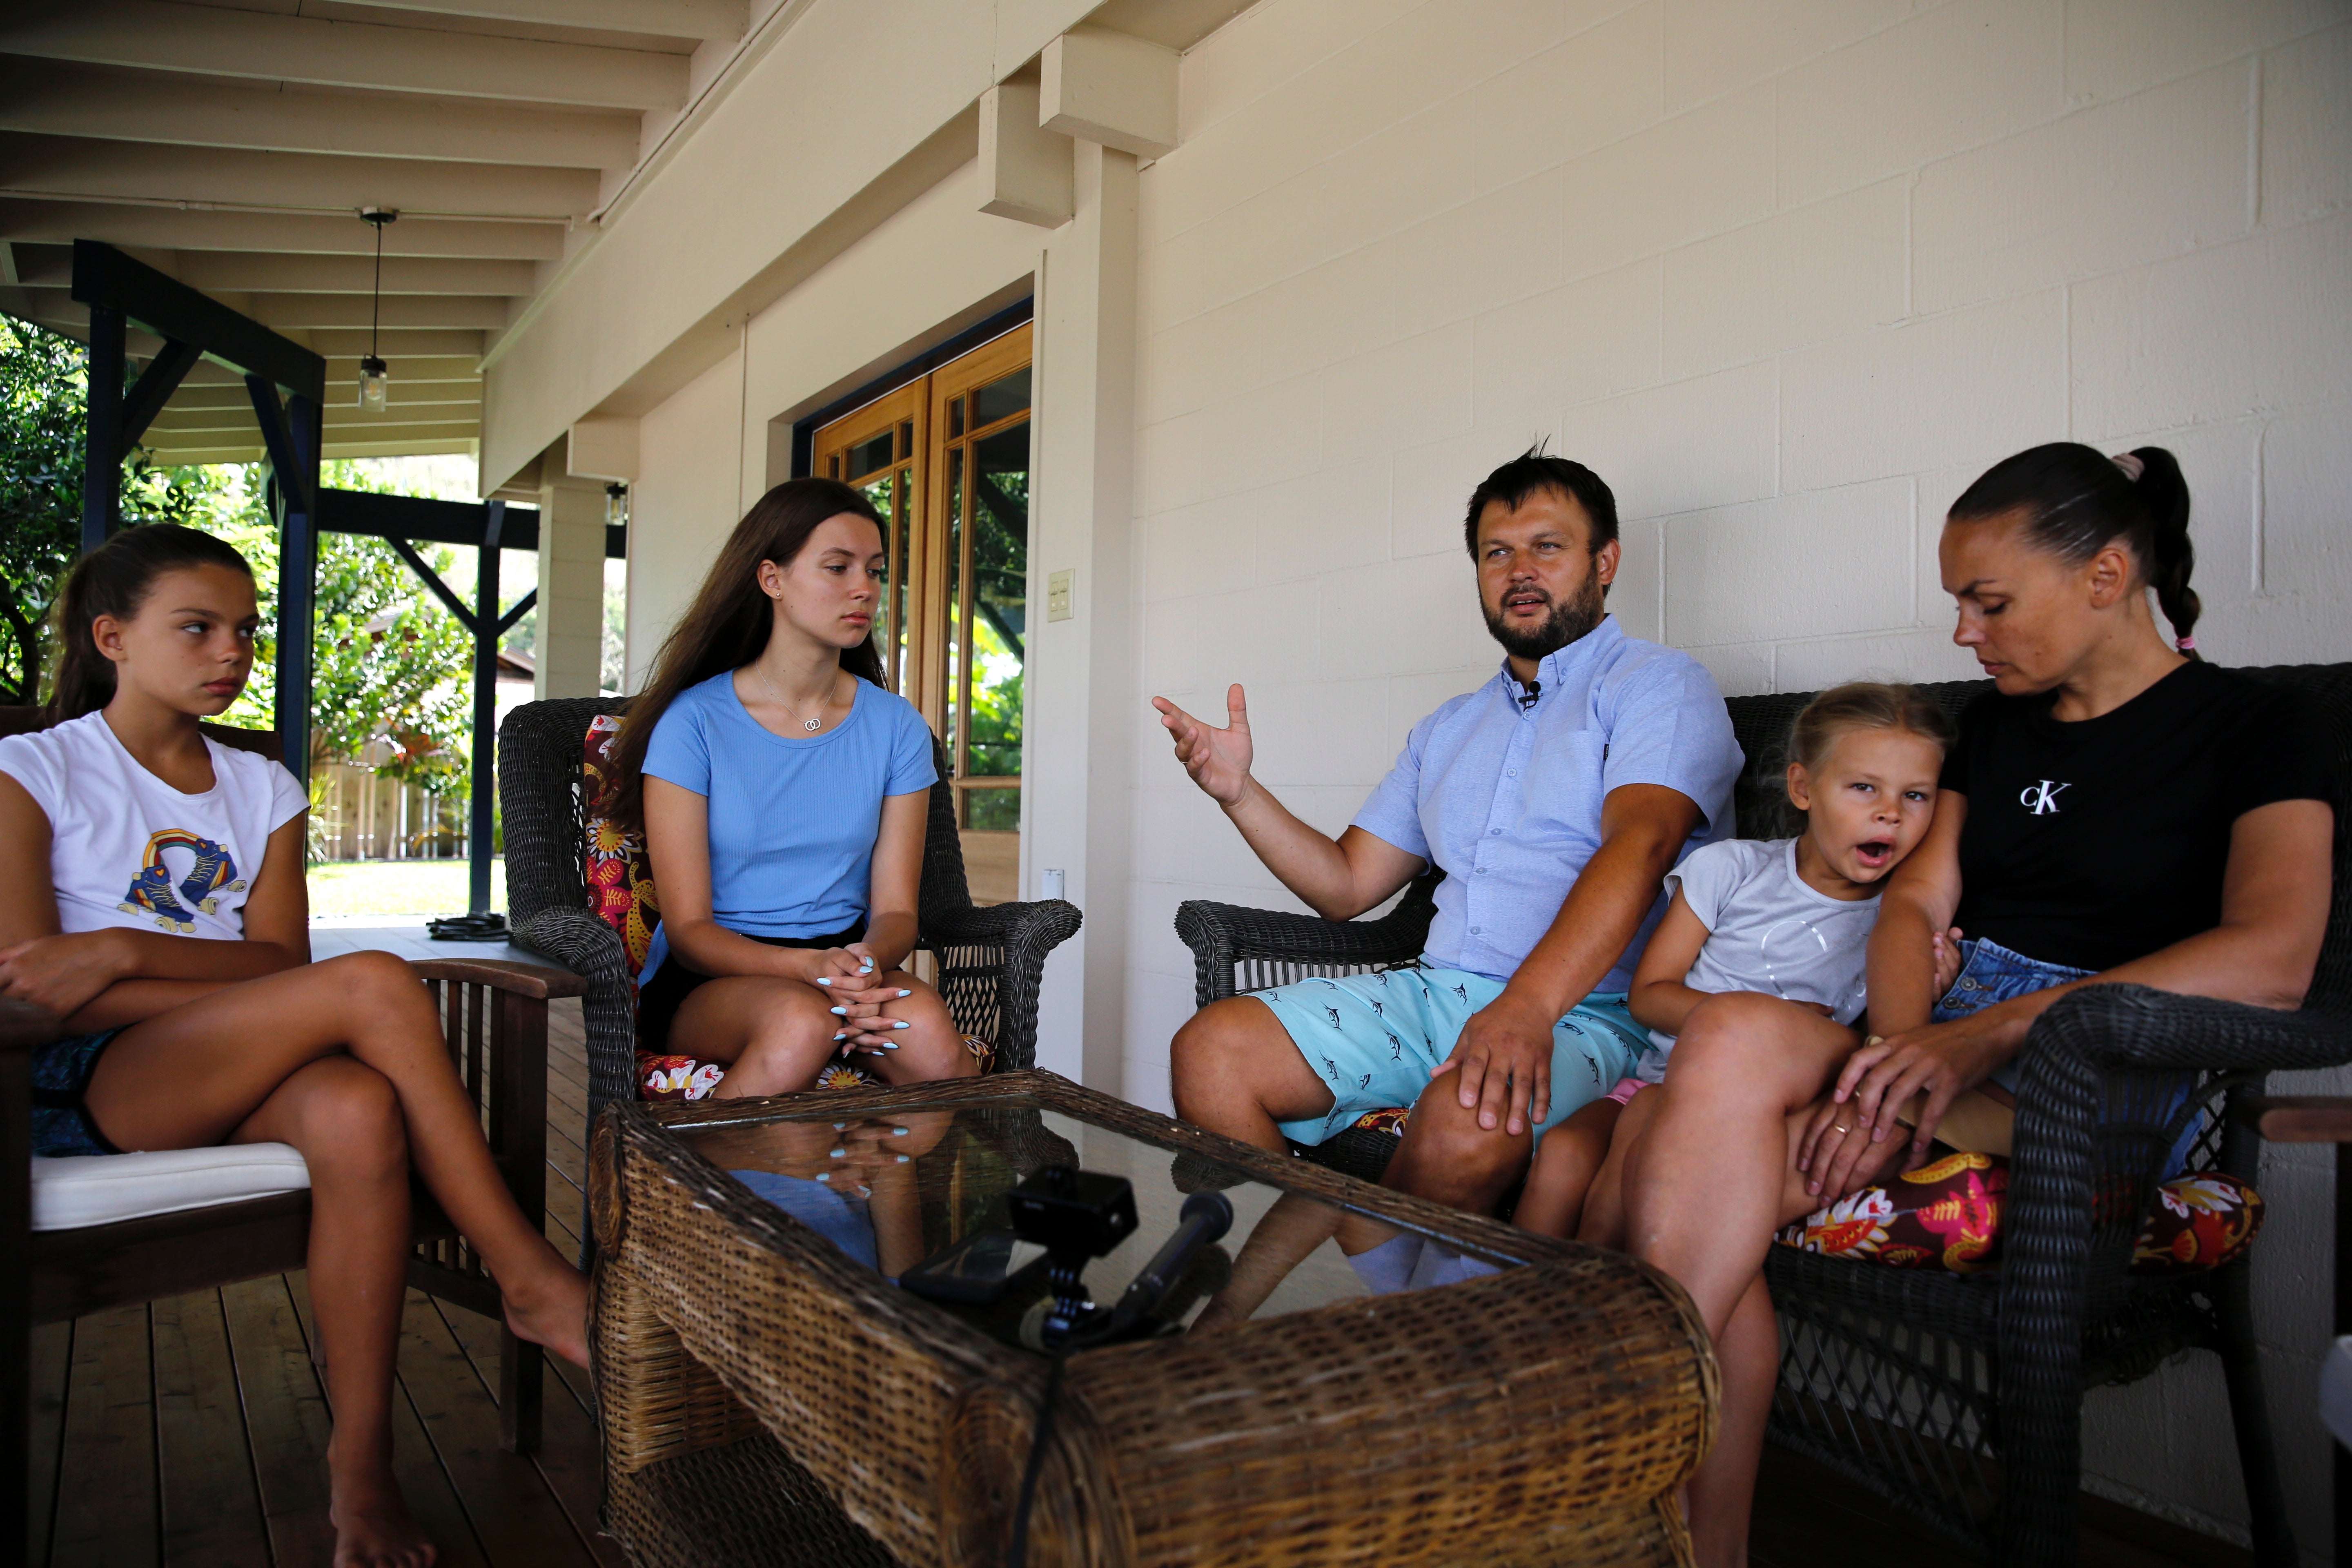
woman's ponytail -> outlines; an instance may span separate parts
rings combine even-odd
[[[2150,531],[2146,572],[2159,607],[2171,625],[2179,651],[2197,658],[2193,630],[2201,610],[2200,599],[2189,584],[2195,563],[2194,547],[2189,532],[2191,497],[2175,455],[2161,447],[2137,447],[2131,454],[2142,468],[2134,485],[2148,515]]]
[[[58,654],[42,718],[44,729],[105,708],[116,693],[116,670],[94,641],[93,622],[103,615],[127,621],[134,616],[157,578],[169,571],[208,565],[226,567],[251,575],[251,565],[230,545],[212,534],[173,524],[152,524],[122,530],[75,563],[57,601],[55,635]]]
[[[2199,597],[2189,586],[2195,553],[2189,533],[2191,498],[2176,456],[2163,447],[2148,447],[2110,457],[2089,446],[2066,441],[2032,448],[1998,463],[1970,485],[1948,513],[1954,523],[2022,514],[2026,537],[2036,546],[2074,565],[2087,562],[2109,543],[2120,540],[2135,557],[2144,586],[2153,590],[2180,652],[2196,658],[2193,628],[2201,611]]]

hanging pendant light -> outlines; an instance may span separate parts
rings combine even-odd
[[[375,230],[374,285],[373,294],[370,353],[361,360],[358,385],[358,406],[363,411],[381,415],[388,409],[389,368],[376,352],[380,317],[383,228],[399,216],[396,210],[379,207],[362,207],[358,215]]]

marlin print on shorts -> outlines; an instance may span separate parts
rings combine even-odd
[[[1391,1032],[1387,1037],[1391,1046],[1391,1051],[1392,1060],[1401,1060],[1402,1053],[1402,1042],[1401,1037]]]
[[[1451,988],[1464,1003],[1467,1003],[1468,999],[1465,986],[1460,984],[1455,984]]]
[[[1341,1016],[1337,1009],[1327,1005],[1323,1008],[1329,1025],[1336,1029],[1343,1026]]]
[[[1340,1075],[1335,1060],[1324,1055],[1323,1059],[1327,1071],[1327,1075],[1335,1084],[1340,1080]]]

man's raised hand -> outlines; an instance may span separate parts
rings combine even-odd
[[[1162,697],[1151,700],[1173,739],[1176,757],[1197,785],[1223,805],[1231,806],[1241,799],[1248,784],[1253,746],[1243,687],[1235,683],[1227,691],[1228,726],[1223,729],[1211,727]]]

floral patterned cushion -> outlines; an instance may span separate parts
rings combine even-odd
[[[1956,1153],[1846,1198],[1782,1229],[1774,1238],[1780,1245],[1891,1267],[1974,1273],[1996,1265],[2008,1171],[2006,1160],[1980,1153]],[[2183,1273],[2221,1268],[2245,1254],[2263,1222],[2263,1199],[2251,1184],[2227,1173],[2208,1172],[2175,1177],[2158,1185],[2157,1203],[2135,1246],[2132,1271],[2143,1274]],[[1405,1107],[1366,1111],[1349,1129],[1402,1135],[1411,1113]]]
[[[604,814],[617,783],[611,769],[619,737],[619,719],[610,714],[593,718],[583,743],[583,795],[588,803],[584,872],[594,913],[621,936],[633,988],[646,960],[659,912],[655,886],[642,836],[625,832]]]
[[[1823,1208],[1778,1233],[1780,1245],[1895,1268],[1939,1268],[1957,1273],[1976,1273],[1997,1264],[2008,1163],[1982,1153],[1956,1153]],[[2179,1175],[2158,1185],[2158,1201],[2135,1244],[2132,1271],[2144,1274],[2182,1273],[2221,1268],[2246,1253],[2263,1221],[2263,1201],[2252,1184],[2221,1172]]]

